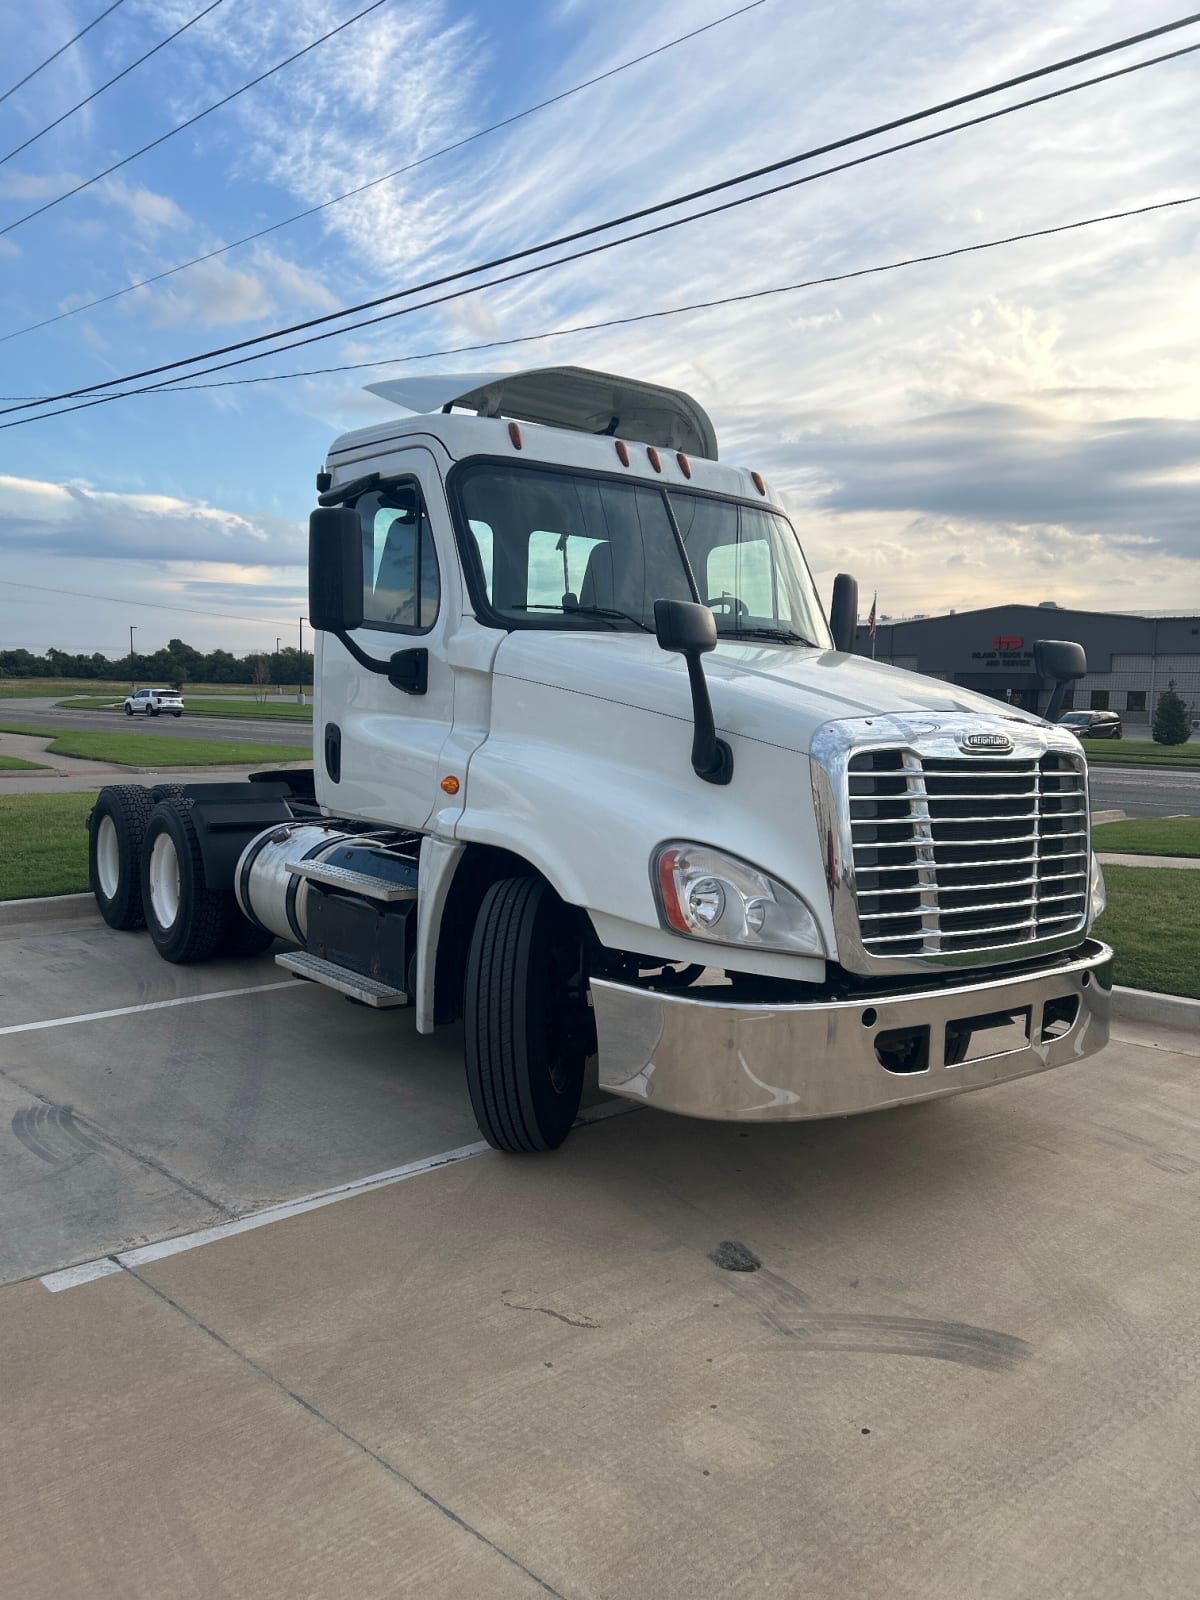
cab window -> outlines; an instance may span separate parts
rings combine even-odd
[[[356,504],[363,536],[364,626],[401,631],[427,631],[437,618],[440,602],[440,580],[430,522],[419,486],[414,480],[402,480],[361,496]]]

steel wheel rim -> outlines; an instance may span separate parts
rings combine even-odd
[[[148,876],[151,906],[159,926],[166,929],[174,924],[178,916],[181,896],[179,859],[174,842],[168,833],[162,832],[155,839],[151,851]]]
[[[106,815],[101,818],[96,834],[96,868],[100,888],[107,900],[115,899],[120,883],[120,849],[115,824],[111,816]]]

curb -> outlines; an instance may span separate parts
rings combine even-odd
[[[1109,809],[1105,810],[1092,810],[1091,815],[1092,826],[1127,820],[1127,813],[1120,809]]]
[[[94,895],[87,893],[20,899],[0,902],[0,930],[71,921],[100,919]]]
[[[1112,992],[1112,1019],[1116,1021],[1161,1025],[1183,1030],[1200,1030],[1200,1000],[1145,991],[1114,985]]]

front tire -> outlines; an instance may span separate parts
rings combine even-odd
[[[587,1004],[582,942],[576,917],[542,878],[520,877],[494,883],[483,899],[469,950],[464,1005],[467,1083],[478,1126],[490,1145],[502,1151],[522,1153],[553,1150],[563,1143],[578,1114],[586,1062],[594,1047],[591,1014]]]
[[[89,843],[89,884],[102,916],[109,926],[122,931],[139,929],[145,925],[140,879],[143,838],[154,804],[147,790],[135,784],[103,787],[88,821]]]
[[[218,951],[226,928],[226,893],[208,886],[199,839],[189,800],[171,796],[155,804],[146,826],[141,863],[141,892],[147,926],[159,955],[172,963],[185,964],[206,960]]]
[[[131,705],[127,702],[124,707],[124,712],[127,717],[132,717],[134,713]]]

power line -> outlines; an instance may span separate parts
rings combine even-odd
[[[28,148],[75,113],[92,102],[99,96],[219,6],[225,0],[212,0],[206,7],[75,105],[0,158],[0,166]]]
[[[332,374],[511,347],[517,345],[621,327],[788,294],[947,259],[1199,202],[1200,193],[1126,210],[1114,212],[840,273],[631,315],[503,339],[371,361],[207,383],[175,382],[172,386],[149,389],[142,393],[172,394]]]
[[[292,224],[312,216],[451,153],[577,94],[765,4],[768,0],[752,0],[747,4],[627,61],[404,165],[333,197],[196,257],[65,311],[0,336],[1,343],[64,320],[119,298],[138,289],[152,285],[196,265],[204,263]]]
[[[364,9],[224,97],[103,170],[1,228],[0,237],[5,235],[93,185],[184,131],[291,64],[384,4],[389,0],[373,0]]]
[[[86,34],[108,15],[122,4],[125,0],[114,0],[111,4],[75,35],[46,58],[0,96],[0,104],[43,70]]]
[[[568,244],[794,166],[808,160],[1044,76],[1200,21],[1200,12],[1173,23],[1076,55],[715,183],[523,249],[332,312],[172,362],[46,397],[46,404],[87,395],[117,384],[134,382],[275,340],[367,310]],[[1195,50],[1194,45],[1047,93],[846,163],[589,249],[460,291],[395,312],[348,325],[280,349],[315,342],[487,288],[694,221],[874,159],[1155,64]],[[0,409],[0,414],[29,408],[29,402]]]
[[[147,384],[140,388],[106,393],[78,404],[0,424],[0,429],[13,427],[45,417],[58,416],[125,397],[151,392],[165,392],[167,386],[238,366],[292,349],[306,346],[449,302],[488,288],[505,284],[612,249],[620,245],[662,233],[706,217],[725,212],[755,201],[873,161],[894,153],[936,140],[958,131],[1006,116],[1035,104],[1054,99],[1081,89],[1200,49],[1200,45],[1194,45],[1086,80],[977,116],[817,171],[794,178],[747,196],[741,196],[680,218],[672,219],[649,228],[592,246],[417,303],[278,346],[204,368],[162,382]],[[33,404],[49,404],[61,399],[90,394],[113,382],[125,382],[129,379],[110,380],[104,386],[99,384],[63,395],[53,395]],[[151,376],[183,366],[192,365],[192,361],[178,361],[134,376]],[[30,409],[31,402],[0,408],[0,416]],[[226,348],[241,349],[258,340],[247,340]],[[382,298],[388,300],[400,297],[392,294]],[[442,282],[466,275],[459,273]],[[527,255],[534,251],[526,251],[518,254]],[[583,233],[599,231],[594,228]]]
[[[116,597],[0,579],[1,585],[62,596],[67,596],[151,609],[171,611],[241,622],[252,622],[264,625],[275,625],[280,621],[278,617],[271,619],[224,613],[158,602],[134,600],[126,596]]]

